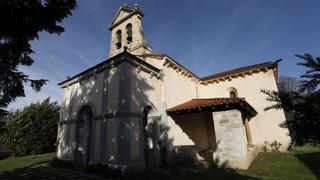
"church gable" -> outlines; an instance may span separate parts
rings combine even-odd
[[[111,23],[109,26],[110,27],[111,27],[115,24],[119,23],[120,19],[121,20],[130,14],[133,10],[128,8],[120,7],[118,10]]]
[[[104,70],[112,68],[116,68],[116,67],[124,62],[127,62],[128,64],[137,68],[137,71],[144,71],[148,73],[153,77],[153,76],[159,78],[157,79],[162,79],[162,74],[161,74],[159,69],[142,60],[131,54],[126,51],[125,51],[113,57],[82,72],[76,75],[71,77],[64,81],[58,84],[59,85],[63,88],[93,76],[104,71]]]
[[[118,9],[118,10],[111,23],[109,26],[109,30],[111,30],[115,27],[135,14],[141,14],[139,15],[144,16],[143,12],[139,9],[137,5],[131,8],[126,4],[122,6]]]

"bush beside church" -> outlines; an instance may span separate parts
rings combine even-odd
[[[51,152],[55,151],[55,146],[57,131],[57,124],[59,120],[59,113],[60,107],[57,102],[50,102],[49,97],[42,102],[31,104],[23,109],[11,113],[4,119],[5,123],[3,127],[4,131],[1,132],[0,137],[0,141],[3,146],[16,156],[21,156],[37,154]]]

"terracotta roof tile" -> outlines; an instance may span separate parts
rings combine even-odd
[[[219,110],[225,110],[235,108],[250,114],[251,116],[255,116],[257,113],[255,109],[248,103],[246,102],[244,98],[209,98],[207,99],[192,99],[186,102],[173,107],[169,109],[167,109],[167,113],[170,115],[171,114],[177,114],[185,112],[207,110],[214,111],[214,109]]]

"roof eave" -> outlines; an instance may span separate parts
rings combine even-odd
[[[184,107],[177,107],[183,104],[187,104],[193,100],[197,100],[198,99],[193,99],[179,105],[166,110],[166,113],[170,116],[174,115],[190,113],[201,112],[211,112],[224,110],[237,109],[242,112],[246,114],[246,116],[253,117],[257,115],[257,111],[243,98],[237,98],[236,101],[232,102],[222,102],[218,104],[213,104],[211,103],[199,105],[192,105]]]
[[[72,81],[76,81],[77,82],[81,76],[86,76],[86,74],[89,74],[95,72],[99,72],[102,70],[96,70],[100,67],[104,65],[107,66],[112,64],[110,63],[114,63],[116,65],[121,64],[121,63],[126,61],[125,57],[127,56],[133,59],[138,63],[143,65],[145,67],[156,73],[160,73],[160,69],[159,69],[152,65],[148,63],[133,55],[126,51],[123,52],[106,60],[92,67],[77,74],[66,80],[59,83],[57,84],[62,87],[71,82],[73,85]],[[119,59],[123,59],[124,57],[124,60],[118,63],[116,62],[114,62],[114,60]],[[123,58],[120,57],[123,56]]]
[[[276,70],[274,72],[274,73],[276,80],[277,78],[277,72],[278,64],[281,60],[280,58],[279,60],[266,62],[264,63],[260,63],[263,65],[257,64],[256,63],[257,67],[253,67],[251,68],[248,66],[226,71],[215,74],[214,74],[200,78],[202,82],[211,81],[216,81],[214,80],[221,81],[218,79],[230,79],[235,78],[232,76],[234,76],[238,77],[239,75],[243,76],[246,75],[250,75],[257,71],[258,72],[264,71],[272,69]],[[251,66],[255,66],[256,65],[251,65]]]

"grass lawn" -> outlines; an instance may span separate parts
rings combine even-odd
[[[55,155],[55,153],[46,153],[48,154],[43,154],[27,156],[14,158],[15,157],[10,157],[6,159],[2,160],[0,160],[0,172],[4,172],[16,169],[23,168],[29,166],[39,165],[42,164],[47,163],[52,160],[52,159]]]
[[[307,180],[316,179],[320,179],[320,151],[316,152],[312,152],[306,153],[298,152],[300,153],[260,153],[251,165],[247,171],[239,171],[239,173],[247,176],[256,177],[260,179],[303,179]]]
[[[181,167],[171,168],[163,170],[153,170],[129,178],[132,179],[199,179],[203,180],[208,179],[286,179],[290,180],[299,179],[309,180],[316,179],[320,179],[320,146],[314,147],[308,145],[303,147],[295,148],[294,152],[288,153],[259,153],[258,157],[253,162],[248,170],[239,170],[217,169],[182,168]],[[25,167],[35,166],[48,163],[54,156],[53,152],[48,154],[36,155],[17,158],[9,158],[4,160],[0,160],[0,173],[7,173],[11,171],[16,171]]]
[[[259,153],[258,157],[252,163],[248,170],[225,170],[221,169],[207,170],[200,170],[199,173],[195,173],[190,176],[186,179],[192,179],[196,178],[204,180],[205,179],[211,179],[215,178],[226,179],[286,179],[290,180],[299,179],[310,180],[314,179],[315,180],[320,179],[320,146],[316,147],[310,145],[307,146],[295,148],[294,152],[288,153],[273,153],[269,152],[265,153]]]

